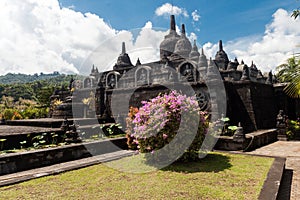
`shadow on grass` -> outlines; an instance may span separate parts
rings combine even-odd
[[[231,162],[230,164],[230,159],[228,156],[219,154],[208,154],[206,157],[197,161],[191,162],[176,162],[169,166],[162,169],[160,170],[166,171],[181,172],[186,173],[207,172],[218,172],[223,171],[232,167]]]

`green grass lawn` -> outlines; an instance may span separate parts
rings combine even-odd
[[[123,166],[124,170],[138,166],[140,161],[137,156],[126,158],[106,164],[101,164],[52,176],[45,177],[32,180],[22,183],[0,188],[0,199],[106,199],[172,199],[207,199],[211,200],[222,199],[257,199],[268,172],[274,160],[273,158],[258,157],[235,154],[215,153],[211,153],[204,159],[197,162],[183,163],[175,163],[168,167],[147,173],[127,173],[116,170],[108,166]]]

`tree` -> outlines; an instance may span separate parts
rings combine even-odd
[[[281,82],[287,82],[288,84],[284,89],[285,92],[290,96],[294,98],[300,98],[300,56],[298,53],[297,56],[294,56],[288,59],[286,64],[279,65],[277,68],[278,72],[277,76]],[[294,17],[295,20],[299,17],[300,13],[300,11],[298,7],[297,9],[293,10],[291,17]]]
[[[280,65],[277,68],[278,71],[277,76],[280,81],[280,82],[284,82],[288,83],[284,90],[288,95],[294,98],[300,98],[300,60],[298,56],[293,56],[287,60],[287,63]]]
[[[288,59],[286,63],[280,65],[275,69],[279,72],[277,72],[277,76],[280,82],[290,82],[292,77],[294,73],[295,74],[300,63],[299,64],[299,59],[298,62],[295,56],[292,56],[294,57]]]
[[[299,17],[300,11],[299,9],[295,9],[297,10],[293,10],[293,12],[291,16],[292,18],[293,16],[295,20],[296,19]]]

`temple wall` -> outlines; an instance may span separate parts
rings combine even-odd
[[[230,123],[236,125],[241,122],[245,132],[249,132],[260,129],[265,129],[275,127],[276,123],[276,116],[278,111],[276,104],[276,100],[273,86],[271,85],[264,84],[247,81],[239,81],[237,82],[225,82],[225,86],[227,94],[227,115],[230,119]]]

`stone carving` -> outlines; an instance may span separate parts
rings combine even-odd
[[[114,88],[116,85],[116,80],[114,75],[110,75],[108,78],[108,82],[107,86],[111,88]]]
[[[65,141],[68,143],[78,143],[82,141],[82,140],[79,136],[79,134],[77,130],[78,126],[75,124],[71,124],[70,126],[70,123],[67,118],[68,117],[65,117],[63,122],[60,128],[61,128],[61,130],[65,133],[66,137]]]
[[[135,71],[135,86],[142,85],[150,84],[150,74],[151,68],[148,66],[141,66],[140,68]]]
[[[192,64],[189,63],[185,63],[179,67],[180,74],[178,75],[180,75],[179,79],[183,81],[187,81],[191,82],[195,81],[194,76],[194,68]]]
[[[196,94],[196,96],[199,106],[202,111],[204,111],[208,110],[209,99],[208,98],[206,93],[202,91],[198,91]]]
[[[138,79],[138,82],[146,83],[147,79],[147,75],[144,69],[143,69],[139,71],[141,71],[141,72]]]
[[[284,114],[283,110],[279,110],[279,112],[276,119],[277,123],[276,126],[279,127],[285,126],[286,116]]]

